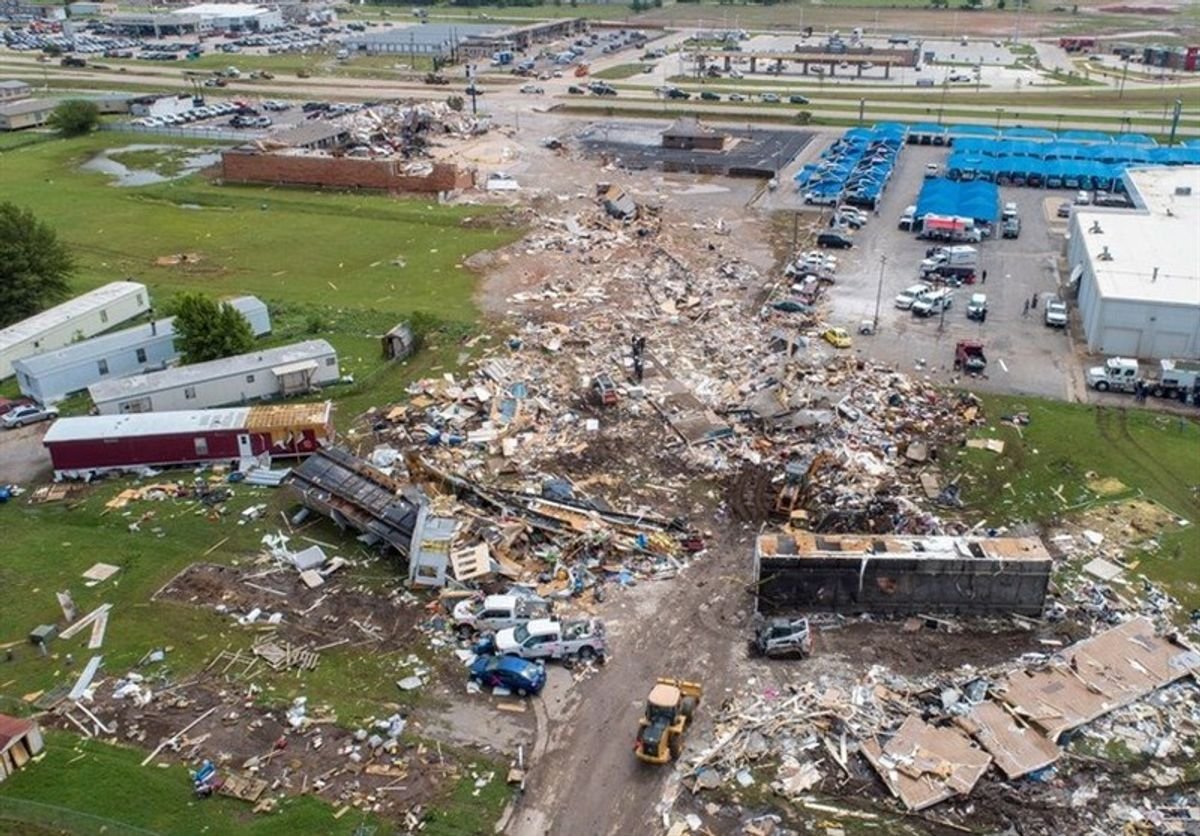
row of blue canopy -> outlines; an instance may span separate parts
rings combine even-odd
[[[942,178],[929,178],[925,180],[917,201],[916,217],[921,218],[931,214],[970,218],[980,223],[995,223],[999,217],[999,189],[994,183],[979,180],[958,181]]]
[[[992,140],[1029,140],[1045,142],[1063,141],[1105,145],[1110,144],[1149,146],[1156,147],[1158,142],[1148,135],[1137,133],[1109,133],[1098,131],[1078,130],[1053,131],[1043,128],[1012,127],[996,128],[976,124],[942,125],[932,123],[918,123],[907,126],[907,135],[936,136],[953,140],[955,146],[965,139],[974,138]],[[1183,142],[1186,146],[1200,143],[1194,139]]]
[[[872,128],[854,128],[847,131],[823,153],[819,161],[802,167],[794,177],[796,187],[816,196],[844,199],[849,202],[867,205],[873,204],[882,192],[894,168],[896,157],[904,140],[905,126],[893,123],[885,123]]]

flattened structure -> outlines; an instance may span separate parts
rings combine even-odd
[[[319,450],[291,473],[286,482],[300,494],[305,505],[329,517],[339,526],[352,528],[362,533],[371,544],[384,542],[406,557],[409,553],[418,515],[418,504],[401,495],[407,485],[390,477],[344,450],[336,447],[327,447]]]
[[[890,740],[882,748],[874,738],[862,742],[862,752],[891,791],[910,810],[919,811],[955,796],[969,794],[992,761],[991,756],[974,745],[968,737],[956,729],[931,726],[914,715],[908,717]]]
[[[1021,724],[998,704],[991,701],[986,701],[974,707],[966,716],[954,719],[957,725],[977,740],[993,757],[997,765],[1009,779],[1015,779],[1044,768],[1056,762],[1061,755],[1061,749],[1038,730],[1026,724]]]
[[[1004,679],[999,695],[1015,712],[1043,730],[1051,740],[1057,740],[1061,734],[1141,698],[1154,690],[1200,670],[1200,653],[1172,638],[1156,636],[1151,620],[1140,617],[1065,649],[1057,663],[1045,670],[1013,672]]]

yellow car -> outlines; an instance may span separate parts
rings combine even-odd
[[[821,333],[821,338],[836,348],[850,348],[852,345],[852,339],[845,329],[841,328],[829,328]]]

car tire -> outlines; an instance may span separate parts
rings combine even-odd
[[[517,688],[515,692],[518,696],[523,698],[528,696],[529,694],[528,690],[524,688]]]
[[[1100,381],[1096,383],[1095,387],[1098,391],[1105,392],[1109,390],[1109,384],[1105,381]]]
[[[593,647],[584,646],[578,653],[578,657],[582,662],[589,663],[593,662],[597,657],[597,653]]]

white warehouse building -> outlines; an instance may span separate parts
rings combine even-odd
[[[318,339],[211,361],[96,383],[87,389],[100,414],[114,414],[187,410],[242,404],[255,400],[306,394],[338,380],[340,375],[336,351],[327,341]]]
[[[180,353],[175,343],[174,317],[168,317],[73,343],[63,348],[20,359],[13,363],[20,391],[42,404],[53,404],[74,393],[85,390],[93,383],[166,368],[178,361]],[[253,296],[242,296],[224,302],[244,315],[256,337],[270,332],[269,312],[265,303]]]
[[[1200,166],[1130,168],[1124,178],[1134,209],[1077,208],[1072,212],[1067,253],[1071,284],[1078,289],[1078,306],[1088,350],[1106,355],[1156,359],[1171,358],[1200,359]]]
[[[32,355],[61,348],[79,340],[89,338],[130,320],[148,311],[150,306],[149,293],[144,285],[136,282],[120,281],[110,283],[0,330],[0,381],[14,375],[13,361]]]

